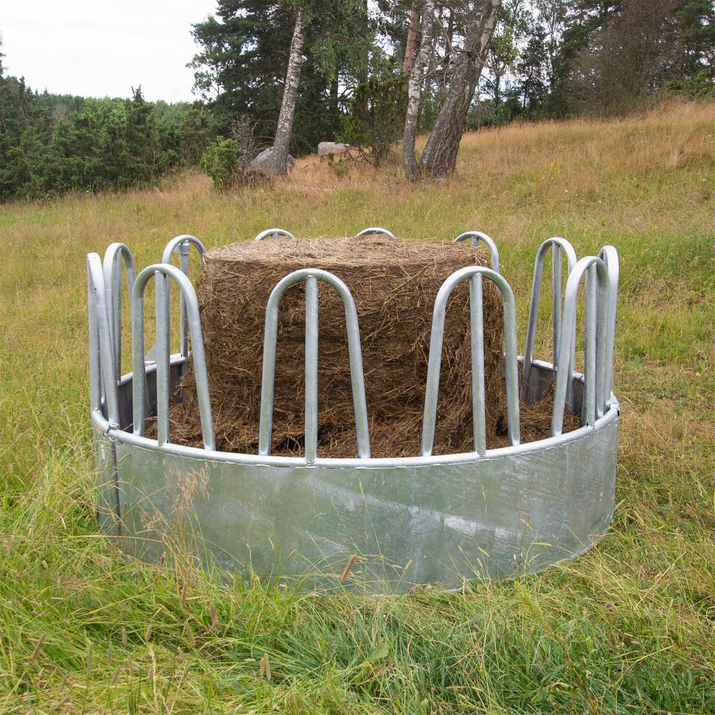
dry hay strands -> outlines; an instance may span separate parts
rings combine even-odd
[[[359,320],[372,452],[376,458],[419,455],[433,306],[438,290],[447,276],[467,265],[489,266],[488,254],[479,248],[429,239],[407,240],[375,236],[355,238],[275,240],[234,244],[208,251],[197,286],[203,330],[217,449],[250,453],[257,452],[265,312],[269,294],[279,281],[294,270],[319,267],[334,274],[346,283],[354,298]],[[319,306],[319,456],[357,456],[349,363],[343,304],[335,289],[321,283]],[[281,302],[279,314],[272,450],[274,454],[303,455],[304,432],[304,380],[305,292],[303,283],[288,288]],[[466,281],[455,289],[448,305],[445,328],[435,453],[457,453],[472,436],[469,318],[469,289]],[[488,440],[493,440],[502,415],[500,364],[503,350],[503,318],[501,297],[490,281],[484,281],[486,404]],[[172,441],[200,447],[201,435],[191,361],[183,381],[185,400],[171,407]]]

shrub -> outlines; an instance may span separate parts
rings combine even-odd
[[[377,166],[384,160],[393,144],[400,138],[403,128],[407,102],[406,78],[401,74],[397,75],[386,70],[370,78],[368,82],[358,85],[349,106],[349,113],[345,119],[344,140],[356,147],[361,157]]]
[[[213,179],[214,185],[217,189],[225,189],[230,188],[240,181],[241,175],[239,168],[239,148],[234,139],[220,138],[212,142],[205,150],[202,157],[202,170]]]

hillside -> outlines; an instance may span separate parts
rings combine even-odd
[[[714,712],[715,697],[715,104],[680,104],[621,120],[579,120],[522,125],[464,135],[456,177],[442,183],[406,184],[396,160],[377,173],[369,167],[301,159],[286,182],[217,195],[206,176],[186,172],[166,179],[157,189],[0,206],[0,712],[125,713],[507,713]],[[209,247],[251,238],[266,227],[281,226],[301,236],[348,235],[379,224],[402,236],[451,239],[465,230],[483,230],[496,240],[519,308],[519,348],[523,349],[534,255],[541,241],[553,235],[568,238],[582,257],[612,243],[621,255],[621,281],[616,350],[616,392],[623,405],[615,520],[610,534],[587,555],[539,576],[505,583],[477,582],[458,595],[419,591],[403,598],[363,600],[348,594],[322,599],[256,582],[246,585],[195,572],[183,583],[162,567],[133,562],[99,536],[95,520],[88,381],[85,254],[121,240],[131,247],[139,267],[159,260],[164,244],[177,233],[197,234]]]

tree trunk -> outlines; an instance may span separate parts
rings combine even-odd
[[[427,63],[430,52],[435,0],[426,0],[423,15],[421,44],[419,52],[410,74],[408,86],[408,102],[403,139],[402,156],[403,168],[408,179],[412,180],[418,177],[421,173],[415,154],[415,145],[417,122],[420,100],[420,93],[424,69]]]
[[[298,11],[291,43],[287,72],[284,87],[282,103],[274,140],[271,167],[271,175],[283,177],[287,174],[289,147],[292,134],[292,126],[294,117],[298,87],[300,79],[303,49],[306,32],[302,10]]]
[[[413,0],[411,8],[410,22],[407,39],[403,69],[403,74],[409,76],[412,70],[414,59],[414,53],[417,33],[419,25],[419,11],[418,6],[419,0]]]
[[[421,157],[420,165],[422,172],[433,177],[441,177],[454,171],[460,142],[469,108],[487,55],[501,5],[501,0],[485,0],[481,13],[470,26],[466,36],[464,46],[458,60],[454,63],[449,90]]]
[[[454,16],[455,14],[454,9],[451,9],[446,38],[446,46],[443,70],[443,85],[446,86],[449,72],[452,60],[454,28]]]

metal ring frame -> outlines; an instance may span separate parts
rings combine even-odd
[[[507,281],[495,271],[484,267],[467,267],[457,271],[445,280],[436,297],[432,324],[422,436],[422,456],[432,455],[436,419],[445,318],[447,301],[454,288],[463,281],[470,279],[470,324],[471,340],[473,425],[475,452],[481,456],[486,456],[486,435],[483,310],[482,277],[487,278],[495,284],[502,294],[504,310],[505,351],[509,441],[511,445],[518,445],[520,441],[516,317],[516,308],[513,293]]]
[[[339,544],[345,533],[365,532],[363,521],[348,529],[362,494],[371,519],[384,519],[381,533],[398,555],[420,553],[415,583],[438,581],[455,585],[448,561],[458,559],[467,569],[471,559],[494,558],[493,574],[508,573],[514,540],[519,541],[524,517],[534,522],[535,569],[550,565],[565,548],[573,555],[590,547],[612,520],[619,407],[613,392],[613,358],[619,267],[617,251],[611,246],[579,261],[566,239],[547,239],[537,253],[523,373],[556,383],[550,437],[534,442],[520,442],[519,387],[515,300],[508,282],[498,271],[498,251],[492,250],[492,269],[470,265],[446,278],[434,301],[420,456],[392,458],[371,456],[358,318],[351,292],[338,277],[317,268],[300,269],[283,278],[273,289],[266,309],[258,455],[216,451],[198,299],[187,274],[191,244],[202,259],[205,248],[195,237],[178,236],[167,245],[161,263],[147,267],[136,276],[132,254],[124,244],[112,244],[102,260],[95,252],[87,256],[90,360],[90,396],[97,458],[109,488],[100,498],[115,516],[103,528],[141,537],[141,525],[126,502],[133,503],[143,482],[152,491],[161,490],[168,469],[206,469],[221,490],[239,489],[238,497],[271,510],[257,515],[263,528],[282,529],[277,510],[299,498],[308,513],[280,533],[300,552],[308,522],[321,530],[336,555],[354,547]],[[322,280],[338,292],[345,308],[358,453],[358,458],[318,458],[318,287]],[[474,451],[440,456],[433,454],[446,309],[452,290],[463,281],[469,281]],[[299,282],[306,283],[305,418],[305,456],[270,455],[279,302],[287,289]],[[503,296],[508,447],[487,450],[482,300],[484,279],[491,281]],[[191,348],[204,448],[172,444],[169,431],[170,396]],[[545,254],[552,249],[553,365],[533,358],[536,322]],[[121,377],[121,264],[127,275],[132,328],[132,373]],[[152,276],[156,286],[156,362],[147,362],[144,352],[144,292]],[[585,349],[584,376],[573,372],[579,286],[585,281]],[[181,353],[171,354],[170,281],[177,283],[183,307]],[[583,427],[563,435],[564,414],[576,383]],[[145,437],[145,423],[153,409],[156,394],[157,439]],[[269,572],[279,564],[271,543],[259,558]],[[243,505],[236,513],[236,528],[250,528],[255,523]],[[569,275],[561,301],[561,253],[565,254]],[[456,239],[490,244],[480,232],[467,232]],[[271,228],[258,236],[286,235],[290,233]],[[174,252],[181,256],[181,268],[168,264]],[[247,536],[237,535],[231,544],[241,548]],[[417,519],[414,532],[403,519]],[[438,552],[449,545],[443,560]],[[338,521],[331,512],[340,507]]]
[[[534,348],[544,261],[550,248],[552,252],[552,323],[553,367],[558,370],[558,355],[561,333],[562,307],[562,252],[567,258],[567,276],[573,270],[577,261],[576,253],[572,246],[566,239],[555,237],[546,240],[538,250],[535,263],[529,316],[523,368],[523,382],[525,389],[529,386],[534,359]],[[572,372],[574,363],[574,357],[572,353],[567,369]],[[569,383],[567,401],[571,404],[571,383]]]
[[[171,264],[172,255],[176,253],[180,256],[180,268],[184,275],[189,276],[189,260],[191,245],[195,247],[199,256],[201,265],[203,266],[203,258],[206,252],[204,244],[197,238],[191,235],[179,235],[170,241],[165,248],[162,257],[162,263]],[[180,353],[184,358],[188,357],[188,321],[185,300],[182,293],[180,304]]]
[[[195,246],[202,262],[206,249],[199,239],[184,234],[169,241],[162,255],[164,263],[147,267],[136,277],[133,257],[127,246],[116,242],[107,249],[103,264],[95,253],[88,256],[91,396],[92,411],[100,411],[105,401],[109,425],[118,425],[117,389],[121,364],[121,268],[123,260],[131,293],[133,375],[144,374],[143,293],[149,279],[156,275],[157,377],[157,444],[170,444],[168,414],[170,364],[187,358],[190,334],[205,449],[215,449],[198,301],[188,276],[189,246]],[[553,282],[552,297],[554,369],[557,373],[551,437],[562,434],[564,412],[574,375],[576,301],[581,280],[586,276],[586,356],[583,422],[590,427],[606,412],[613,386],[613,357],[619,269],[618,254],[612,246],[602,248],[598,257],[586,257],[577,263],[574,248],[564,238],[550,238],[540,246],[536,258],[524,363],[524,379],[527,383],[534,362],[533,351],[544,260],[549,249],[553,250]],[[349,289],[338,277],[318,269],[302,269],[289,274],[276,285],[267,304],[264,349],[259,448],[259,456],[270,457],[278,307],[285,289],[298,282],[306,281],[306,463],[317,460],[317,367],[318,345],[317,314],[318,281],[326,282],[337,290],[345,306],[359,459],[370,459],[367,411],[357,313]],[[438,292],[434,308],[422,435],[421,457],[430,457],[433,450],[446,305],[453,288],[466,279],[470,284],[470,308],[474,453],[486,456],[482,295],[482,278],[492,281],[501,292],[504,304],[506,373],[509,441],[513,447],[520,443],[515,300],[508,282],[494,269],[467,267],[452,274]],[[170,305],[169,280],[174,279],[181,291],[182,321],[181,351],[177,356],[170,353]],[[147,393],[145,376],[133,381],[134,436],[143,438]],[[498,250],[490,237],[480,232],[465,232],[454,241],[484,242],[491,251],[493,265],[499,266]],[[566,255],[569,277],[562,309],[561,294],[561,252]],[[282,229],[267,229],[256,240],[277,234],[292,236]],[[168,264],[174,252],[181,256],[181,269]],[[561,364],[567,364],[569,369],[558,371]]]

